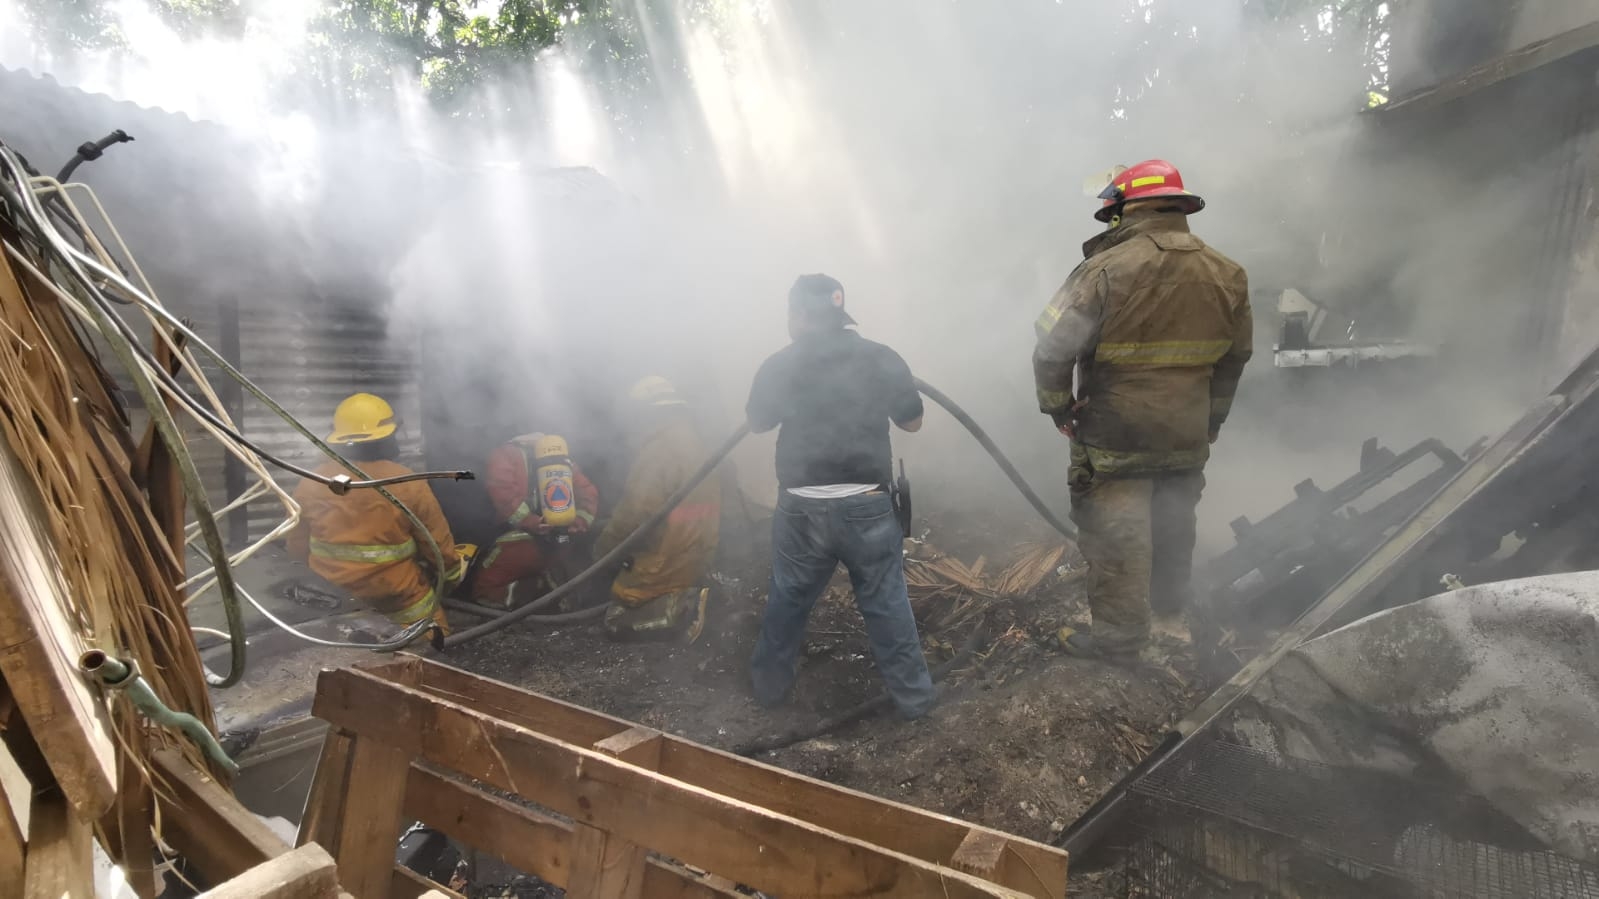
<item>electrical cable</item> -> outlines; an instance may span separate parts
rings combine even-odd
[[[425,626],[412,626],[383,644],[340,644],[303,634],[272,615],[235,583],[222,546],[219,531],[196,467],[177,431],[152,375],[162,378],[166,392],[225,435],[266,459],[273,460],[186,392],[134,335],[131,326],[109,307],[106,295],[82,269],[93,270],[130,296],[147,311],[153,311],[223,365],[225,371],[241,380],[254,394],[363,480],[357,482],[344,475],[328,477],[293,466],[279,465],[324,484],[339,495],[358,488],[375,489],[410,518],[416,529],[425,535],[435,560],[436,588],[442,591],[444,576],[442,552],[415,514],[385,489],[385,485],[430,477],[430,472],[373,480],[332,450],[239,373],[183,323],[147,297],[120,274],[109,271],[88,256],[67,245],[48,220],[45,209],[9,158],[4,159],[7,172],[18,184],[17,192],[6,191],[7,202],[26,217],[28,223],[78,284],[90,303],[84,310],[128,371],[162,439],[172,452],[196,516],[198,529],[211,552],[201,556],[224,561],[220,565],[212,563],[230,633],[231,669],[223,677],[206,670],[207,682],[220,687],[231,686],[241,680],[247,654],[238,600],[239,594],[275,625],[308,642],[392,651],[406,647],[425,631]],[[447,477],[471,479],[471,472],[450,472]],[[0,157],[9,157],[9,148],[3,148]]]
[[[152,425],[168,448],[188,496],[190,505],[201,527],[201,535],[213,557],[226,558],[225,547],[215,520],[211,514],[209,498],[197,466],[188,452],[174,419],[161,398],[159,391],[125,341],[118,339],[108,319],[121,319],[115,312],[92,300],[87,309],[120,362],[127,368],[137,391],[145,403]],[[243,677],[247,652],[241,612],[231,571],[223,565],[217,569],[218,585],[230,634],[230,667],[226,675],[219,676],[207,671],[206,678],[213,686],[226,687],[238,683]],[[15,192],[1,180],[8,204],[30,216],[30,223],[59,252],[64,243],[48,222],[9,148],[0,147],[0,166],[16,184]],[[67,254],[61,254],[64,269],[93,293],[93,286],[88,277]]]

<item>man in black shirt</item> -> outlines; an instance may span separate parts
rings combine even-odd
[[[751,663],[755,699],[768,706],[785,701],[793,685],[808,616],[840,561],[847,567],[880,674],[902,717],[918,718],[932,708],[935,692],[909,603],[903,570],[902,535],[887,489],[892,477],[889,422],[910,433],[920,429],[924,407],[908,366],[898,354],[851,331],[841,284],[827,275],[801,275],[789,293],[789,328],[793,343],[764,362],[756,375],[747,407],[749,425],[757,433],[779,428],[776,456],[780,496],[773,516],[771,585],[760,637]]]

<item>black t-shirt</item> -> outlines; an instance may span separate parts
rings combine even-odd
[[[860,337],[855,331],[843,330],[803,336],[768,359],[756,374],[746,411],[749,423],[760,432],[780,425],[775,459],[780,488],[841,484],[888,484],[892,478],[889,423],[907,424],[923,416],[923,403],[906,362],[892,349]]]

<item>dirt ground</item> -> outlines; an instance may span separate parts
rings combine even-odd
[[[838,784],[1047,842],[1118,780],[1198,698],[1193,663],[1178,635],[1163,632],[1144,660],[1130,667],[1066,657],[1054,645],[1054,635],[1062,624],[1087,624],[1079,561],[1070,551],[1062,557],[1064,574],[1052,572],[1024,596],[986,597],[955,589],[913,597],[931,663],[951,658],[979,626],[988,637],[980,651],[946,679],[940,704],[928,718],[906,723],[885,712],[806,742],[756,756],[760,760]],[[814,725],[875,696],[879,689],[859,614],[840,575],[813,613],[796,693],[788,706],[764,711],[749,696],[745,672],[765,598],[765,564],[757,555],[716,575],[724,594],[699,642],[625,645],[607,642],[593,624],[552,629],[515,627],[454,651],[440,661],[724,749]],[[934,525],[917,554],[940,550],[971,565],[979,555],[1001,565],[1025,546],[993,535],[1004,528],[941,529]],[[1097,878],[1073,878],[1074,894],[1095,895]],[[935,622],[961,616],[960,623],[940,631]]]

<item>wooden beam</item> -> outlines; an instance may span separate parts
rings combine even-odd
[[[573,829],[571,878],[566,890],[571,899],[641,899],[647,852],[637,845],[591,825],[579,823]],[[661,754],[661,733],[650,728],[634,727],[595,743],[595,751],[651,771],[658,767]]]
[[[421,671],[421,684],[424,691],[580,746],[589,746],[632,729],[633,723],[572,704],[523,690],[448,666],[428,662]]]
[[[93,896],[92,836],[88,823],[77,815],[62,792],[51,790],[35,795],[31,809],[27,857],[21,895],[26,899],[61,899]]]
[[[14,880],[14,874],[24,870],[25,850],[25,838],[19,822],[13,812],[9,796],[0,795],[0,876],[10,874]]]
[[[460,842],[487,853],[528,874],[565,888],[570,874],[571,824],[519,805],[432,770],[412,766],[405,792],[404,815],[427,824]]]
[[[162,815],[163,837],[194,864],[211,884],[222,883],[256,866],[290,851],[290,847],[256,816],[242,806],[231,793],[207,774],[198,770],[180,752],[164,748],[152,756],[157,778],[156,798]]]
[[[106,854],[121,867],[130,889],[142,899],[152,899],[156,894],[154,862],[155,847],[151,824],[156,820],[156,801],[152,787],[140,765],[131,754],[124,751],[120,753],[119,774],[123,794],[100,823],[100,833]]]
[[[1002,865],[1000,884],[1031,895],[1059,899],[1066,896],[1068,855],[1060,849],[810,778],[669,735],[661,735],[657,773],[934,864],[947,864],[973,829],[1005,839],[1008,853],[1017,863]],[[423,663],[420,689],[569,743],[593,745],[635,730],[629,722],[432,662]]]
[[[329,727],[326,734],[308,794],[297,838],[297,845],[318,844],[331,854],[338,853],[338,836],[347,792],[350,762],[353,740],[351,736]]]
[[[201,895],[197,899],[337,899],[340,893],[335,862],[320,846],[306,845],[255,867]]]
[[[360,733],[354,740],[345,805],[339,829],[337,858],[340,880],[344,888],[359,899],[382,899],[390,888],[401,824],[400,818],[411,759],[411,752],[371,733]]]
[[[493,856],[516,869],[565,889],[569,881],[573,824],[510,801],[433,770],[413,765],[406,790],[404,816],[420,821],[473,848]],[[643,894],[651,899],[741,899],[730,885],[721,888],[711,878],[659,859],[649,859],[644,872]]]
[[[959,870],[981,877],[992,880],[998,872],[1002,862],[1007,842],[1003,836],[974,828],[968,834],[952,858],[952,866]]]
[[[1599,22],[1594,22],[1528,45],[1479,65],[1446,82],[1418,90],[1379,107],[1375,111],[1384,116],[1436,106],[1471,94],[1496,84],[1525,74],[1576,54],[1599,46]]]
[[[16,704],[53,777],[80,816],[98,821],[110,808],[117,794],[116,750],[108,714],[95,689],[77,670],[78,658],[87,647],[80,640],[78,627],[68,616],[73,603],[56,561],[36,486],[4,438],[0,436],[0,669]],[[16,287],[0,259],[0,290]]]
[[[412,755],[518,794],[556,812],[697,867],[724,875],[765,892],[821,898],[868,895],[888,897],[1014,897],[1015,892],[941,866],[916,859],[626,764],[422,692],[384,682],[358,670],[323,671],[312,709],[317,716],[357,734],[357,754],[365,741],[377,741],[390,752]]]

